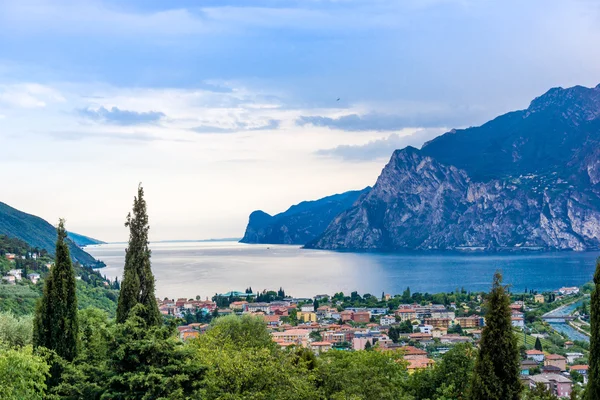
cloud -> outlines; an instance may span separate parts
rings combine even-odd
[[[374,140],[362,145],[340,145],[334,148],[318,150],[315,154],[325,157],[337,158],[350,162],[359,162],[370,161],[389,158],[394,151],[408,146],[421,147],[423,143],[443,133],[446,128],[438,129],[425,129],[417,131],[410,135],[406,135],[402,136],[396,133],[392,134],[386,138]]]
[[[120,109],[117,107],[113,107],[109,110],[102,106],[96,110],[88,108],[78,110],[78,113],[82,116],[95,121],[118,125],[135,125],[156,123],[166,115],[164,113],[155,111],[141,112]]]
[[[273,119],[269,119],[266,124],[262,125],[251,125],[245,122],[235,122],[233,126],[229,126],[223,127],[224,126],[202,125],[198,126],[190,129],[193,131],[200,134],[217,133],[233,133],[243,131],[253,131],[272,130],[277,129],[280,125],[280,121]]]
[[[59,91],[45,85],[34,83],[17,83],[19,84],[0,85],[0,103],[19,108],[45,108],[49,103],[64,102],[65,100]]]
[[[395,115],[372,113],[363,115],[353,114],[346,115],[335,118],[320,116],[301,116],[296,120],[296,124],[300,126],[311,125],[317,127],[326,127],[332,129],[348,131],[391,131],[417,127],[431,128],[448,126],[450,122],[455,122],[453,118],[445,118],[444,114],[435,114],[426,112],[412,115]]]
[[[123,142],[152,142],[159,141],[182,142],[190,142],[187,140],[170,138],[166,138],[150,134],[137,132],[131,133],[103,132],[87,132],[83,133],[78,131],[55,131],[48,134],[57,140],[70,141],[78,141],[88,139],[104,139],[115,140]]]

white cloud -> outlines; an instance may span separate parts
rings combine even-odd
[[[33,83],[22,83],[20,84],[16,84],[0,85],[0,104],[7,106],[22,108],[39,108],[46,107],[49,103],[64,102],[65,100],[61,93],[53,88],[44,85]]]

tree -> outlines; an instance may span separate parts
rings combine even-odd
[[[543,351],[543,347],[539,337],[536,337],[535,345],[534,346],[535,350],[542,351]]]
[[[590,332],[590,353],[589,360],[588,383],[583,397],[587,400],[600,399],[600,258],[598,258],[596,265],[596,270],[593,279],[595,287],[591,295],[590,308],[590,323],[591,327]]]
[[[45,398],[46,382],[48,375],[49,367],[42,358],[33,354],[31,346],[25,348],[20,350],[0,348],[0,398],[6,400],[12,400],[31,399],[33,400]]]
[[[320,305],[317,299],[315,297],[313,304],[314,311],[318,311],[316,310],[318,309]]]
[[[134,197],[133,214],[129,213],[125,225],[130,229],[129,244],[126,250],[124,273],[121,285],[121,289],[117,309],[117,322],[124,323],[127,319],[132,308],[139,304],[143,305],[147,314],[145,318],[149,325],[159,326],[162,320],[155,297],[155,280],[151,270],[151,264],[150,260],[151,252],[149,248],[148,236],[149,226],[143,188],[140,183],[138,190],[138,195]]]
[[[64,224],[64,220],[60,219],[57,231],[57,236],[55,262],[46,280],[42,297],[38,304],[34,321],[34,335],[33,339],[35,347],[43,347],[55,351],[57,355],[69,361],[73,360],[77,356],[79,331],[78,322],[78,311],[76,291],[76,281],[67,241],[67,234]]]
[[[483,329],[480,344],[480,350],[476,362],[470,388],[470,399],[475,400],[487,399],[492,400],[518,400],[522,389],[522,385],[519,379],[519,352],[517,344],[517,338],[514,334],[511,319],[510,299],[502,285],[502,275],[496,271],[493,281],[492,289],[487,300],[487,307],[486,324]]]

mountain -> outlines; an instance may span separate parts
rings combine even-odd
[[[55,227],[39,217],[25,213],[11,207],[4,203],[0,202],[0,234],[6,235],[12,237],[22,240],[31,246],[46,250],[53,256],[55,252],[56,232]],[[102,264],[96,260],[90,255],[78,247],[74,242],[70,241],[69,246],[71,255],[74,261],[86,266],[101,266]]]
[[[360,196],[369,192],[369,187],[359,191],[351,191],[326,197],[318,200],[302,202],[292,206],[286,211],[272,216],[260,210],[251,212],[244,236],[239,242],[244,243],[287,244],[304,244],[321,234],[333,219],[334,217],[352,206]]]
[[[103,244],[107,243],[93,238],[92,238],[72,232],[68,232],[67,237],[77,245],[77,246],[82,247],[90,245]]]
[[[600,85],[594,88],[574,87],[566,89],[555,88],[532,101],[527,109],[503,115],[479,127],[451,131],[425,144],[421,150],[410,147],[395,151],[371,191],[360,199],[354,206],[337,216],[319,237],[307,244],[307,248],[346,250],[379,250],[383,251],[479,249],[484,250],[510,250],[530,248],[550,250],[591,250],[600,248]]]

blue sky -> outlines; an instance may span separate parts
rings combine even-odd
[[[138,181],[144,182],[149,197],[153,239],[184,239],[242,235],[248,213],[259,208],[274,214],[294,203],[372,184],[394,149],[408,145],[416,146],[449,129],[480,124],[504,112],[527,107],[529,101],[554,86],[595,85],[600,82],[600,6],[596,1],[374,0],[106,1],[66,0],[0,1],[0,141],[5,155],[0,161],[0,168],[11,173],[11,190],[5,190],[0,200],[54,222],[62,215],[72,230],[109,240],[121,240],[127,235],[122,225]]]

